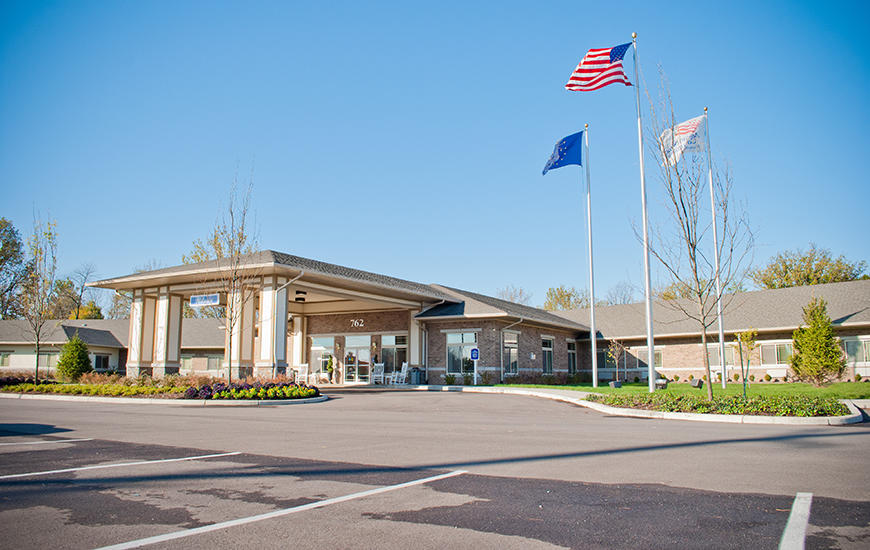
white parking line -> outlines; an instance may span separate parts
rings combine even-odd
[[[68,439],[48,440],[44,440],[32,442],[14,442],[0,443],[0,446],[21,445],[37,445],[41,444],[62,443],[80,442],[93,440],[93,438],[83,438],[81,439]]]
[[[100,548],[96,550],[115,550],[137,548],[144,546],[197,535],[209,532],[287,515],[308,510],[316,509],[335,504],[386,492],[409,487],[460,475],[468,472],[461,470],[457,470],[448,473],[434,476],[394,485],[381,487],[360,492],[323,500],[267,513],[175,532],[141,539]]]
[[[779,550],[803,550],[805,546],[805,536],[810,515],[810,510],[812,499],[812,493],[797,493],[779,546]]]
[[[231,452],[225,453],[187,457],[123,463],[115,464],[97,465],[55,470],[6,475],[0,476],[0,480],[33,476],[37,476],[88,470],[123,467],[162,463],[196,460],[237,455],[241,454],[241,452]]]

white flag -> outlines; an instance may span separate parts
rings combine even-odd
[[[706,133],[706,115],[702,115],[667,129],[661,134],[661,145],[664,162],[676,165],[684,152],[701,152],[705,151]]]

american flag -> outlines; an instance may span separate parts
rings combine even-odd
[[[622,60],[631,43],[627,43],[610,48],[598,49],[590,49],[573,72],[565,88],[572,91],[593,91],[614,83],[622,83],[628,86],[632,86],[623,70]]]
[[[670,128],[666,128],[660,137],[660,144],[665,162],[675,166],[685,152],[700,152],[704,151],[706,136],[706,115],[702,115],[678,124]]]

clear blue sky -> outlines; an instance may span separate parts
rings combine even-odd
[[[712,144],[717,163],[729,163],[757,236],[756,263],[781,250],[817,244],[854,260],[868,259],[868,149],[870,69],[866,41],[867,2],[694,2],[601,4],[574,2],[413,3],[339,2],[26,2],[0,5],[0,151],[1,213],[26,234],[35,210],[58,221],[62,272],[93,261],[102,277],[121,275],[150,259],[172,266],[214,223],[235,173],[255,181],[253,203],[261,246],[423,282],[435,282],[491,294],[509,283],[526,288],[539,305],[549,285],[587,286],[584,208],[579,168],[569,167],[540,175],[556,140],[590,123],[597,290],[601,296],[618,281],[642,283],[642,254],[630,226],[640,215],[634,89],[615,85],[593,93],[566,92],[562,85],[587,49],[622,44],[638,31],[641,70],[654,85],[659,64],[668,75],[679,119],[694,117],[710,106]],[[654,162],[647,156],[652,223],[666,224]]]

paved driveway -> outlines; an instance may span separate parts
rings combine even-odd
[[[868,547],[870,543],[870,430],[864,425],[845,427],[758,426],[633,419],[608,416],[566,404],[519,396],[348,390],[321,404],[248,408],[197,407],[0,400],[0,538],[7,547],[91,548],[134,541],[153,547],[419,547],[730,548],[775,548],[780,543],[797,493],[812,493],[807,547]]]

